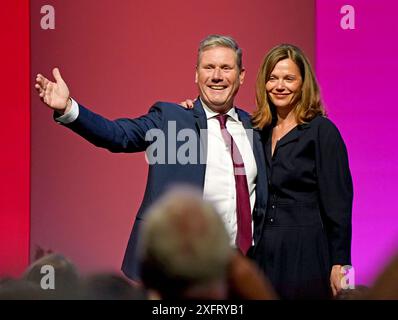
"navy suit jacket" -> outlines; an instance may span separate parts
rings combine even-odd
[[[144,139],[149,129],[160,129],[165,135],[165,146],[167,151],[169,143],[176,144],[177,149],[187,141],[177,141],[174,131],[179,132],[184,129],[189,129],[196,134],[197,142],[197,155],[199,159],[201,147],[206,157],[207,136],[203,135],[200,140],[200,130],[207,129],[207,117],[198,98],[193,109],[185,109],[174,103],[158,102],[152,106],[147,114],[135,119],[119,119],[110,121],[80,105],[78,118],[74,122],[64,125],[72,130],[90,142],[99,147],[105,148],[112,152],[136,152],[145,151],[152,142]],[[203,190],[206,166],[204,161],[197,159],[196,163],[181,164],[177,162],[173,164],[150,164],[144,198],[137,214],[124,257],[122,268],[123,272],[130,278],[134,280],[139,280],[139,263],[138,248],[140,229],[148,207],[152,204],[172,185],[179,184],[192,185]],[[256,203],[253,211],[254,229],[254,239],[255,245],[259,241],[264,220],[267,203],[268,188],[266,174],[265,159],[259,131],[253,129],[253,151],[256,161],[258,174],[256,184]],[[236,108],[239,117],[246,129],[252,129],[250,115],[241,109]],[[168,131],[169,124],[175,125],[175,130]]]

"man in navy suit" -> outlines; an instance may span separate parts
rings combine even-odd
[[[227,117],[226,128],[243,161],[247,185],[246,190],[251,215],[250,244],[255,245],[260,238],[267,200],[267,182],[264,156],[259,133],[251,128],[251,120],[249,114],[234,106],[234,99],[244,79],[245,71],[242,65],[242,51],[231,37],[216,35],[210,35],[200,43],[196,71],[196,81],[199,91],[199,96],[193,109],[185,109],[174,103],[157,102],[152,106],[147,114],[135,119],[119,119],[111,121],[85,108],[70,97],[69,90],[58,69],[53,70],[55,83],[38,74],[35,86],[44,103],[54,110],[55,119],[98,147],[102,147],[114,152],[134,152],[147,151],[150,165],[145,195],[135,221],[125,254],[122,270],[132,280],[139,280],[139,258],[137,248],[141,225],[148,207],[173,184],[189,184],[203,189],[203,197],[213,203],[226,225],[231,241],[231,245],[235,246],[238,233],[238,225],[241,220],[237,214],[238,209],[237,199],[240,192],[236,187],[235,161],[223,135],[221,121],[216,117],[220,114]],[[252,254],[253,246],[246,254]]]

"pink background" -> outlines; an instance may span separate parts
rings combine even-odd
[[[322,89],[323,97],[331,118],[340,129],[348,148],[354,185],[353,233],[352,256],[357,284],[370,284],[398,248],[398,201],[397,190],[398,172],[397,168],[398,158],[398,133],[396,119],[398,115],[396,92],[398,69],[397,55],[398,47],[397,35],[398,31],[397,20],[398,4],[392,0],[377,1],[373,0],[356,0],[344,1],[318,0],[316,6],[316,41],[317,73]],[[340,26],[340,8],[348,3],[355,8],[355,30],[343,30]]]
[[[58,66],[71,91],[71,95],[84,105],[109,118],[140,116],[157,100],[180,102],[186,98],[196,97],[197,91],[194,81],[197,48],[200,40],[210,33],[230,34],[237,39],[244,52],[244,63],[247,69],[247,77],[236,102],[251,112],[254,108],[254,90],[256,74],[262,58],[268,49],[282,41],[290,42],[302,47],[314,62],[314,2],[310,0],[303,1],[223,0],[188,1],[184,0],[161,1],[99,0],[65,1],[31,0],[32,80],[39,71],[49,77],[52,67]],[[32,115],[31,252],[33,258],[37,246],[63,253],[75,262],[81,271],[119,270],[135,215],[142,198],[146,181],[147,167],[143,154],[112,154],[105,150],[98,149],[53,121],[51,111],[40,102],[32,86]],[[50,4],[55,7],[56,30],[42,30],[40,26],[40,6]]]

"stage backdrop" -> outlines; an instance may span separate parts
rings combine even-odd
[[[179,101],[196,96],[194,77],[197,47],[200,40],[210,33],[230,34],[236,38],[244,50],[244,63],[247,69],[247,79],[238,96],[237,104],[253,111],[255,77],[262,57],[271,47],[282,42],[293,43],[303,48],[316,68],[329,115],[339,128],[347,145],[354,184],[353,239],[352,253],[357,284],[370,284],[397,247],[398,222],[396,217],[398,198],[395,194],[397,177],[397,131],[396,127],[395,76],[398,72],[398,64],[395,58],[397,27],[394,16],[396,6],[393,0],[344,1],[332,0],[307,1],[240,1],[236,0],[204,1],[105,0],[53,1],[31,0],[32,80],[39,71],[50,77],[51,68],[58,66],[69,85],[73,98],[108,118],[141,116],[156,100]],[[32,259],[38,247],[60,252],[72,259],[82,271],[119,270],[130,231],[144,191],[147,169],[143,154],[114,154],[96,148],[53,121],[51,112],[38,99],[32,87],[32,114],[31,253]]]
[[[31,0],[31,15],[32,80],[39,71],[49,77],[51,69],[57,65],[68,84],[72,96],[82,104],[107,117],[136,117],[146,112],[153,103],[158,100],[178,102],[197,95],[194,77],[197,48],[200,40],[209,34],[216,33],[231,35],[237,39],[244,52],[243,57],[247,72],[247,77],[236,102],[251,112],[254,108],[254,90],[256,73],[264,53],[282,40],[302,47],[314,64],[314,1],[278,0],[267,1],[261,0],[204,0],[200,1],[182,0],[157,1],[153,0],[85,0],[77,1]],[[63,253],[77,264],[81,271],[119,270],[132,225],[144,192],[147,170],[144,154],[112,154],[105,150],[98,149],[52,120],[52,112],[39,101],[32,86],[32,107],[31,258],[35,256],[38,247]]]

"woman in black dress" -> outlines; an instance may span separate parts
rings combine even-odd
[[[339,131],[331,121],[325,117],[325,112],[320,99],[319,89],[312,69],[307,59],[300,49],[291,45],[281,45],[274,48],[265,56],[257,78],[256,93],[257,109],[253,116],[254,125],[262,130],[269,182],[269,199],[266,217],[263,228],[262,239],[254,251],[254,258],[269,278],[282,299],[328,298],[340,291],[344,265],[350,265],[351,229],[351,217],[353,192],[346,148]]]

